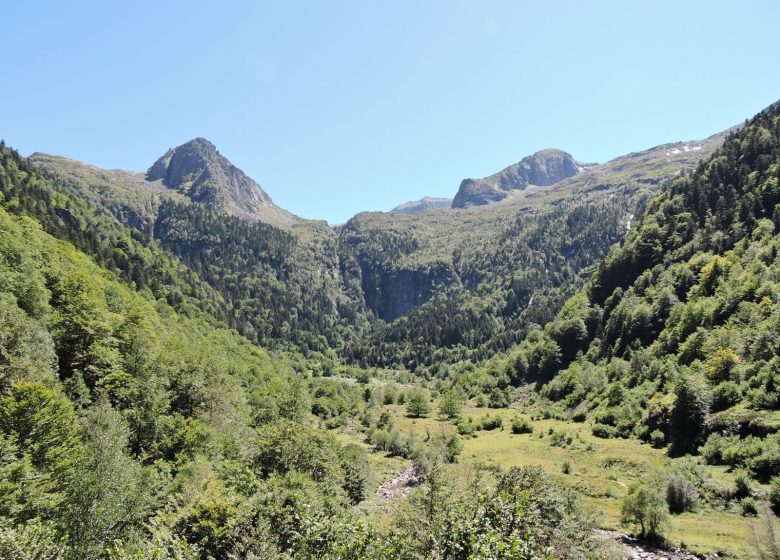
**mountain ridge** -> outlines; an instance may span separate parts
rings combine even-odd
[[[452,200],[451,198],[432,197],[426,196],[417,200],[407,202],[399,205],[390,210],[390,213],[402,214],[406,214],[422,212],[437,208],[447,208],[451,206]]]

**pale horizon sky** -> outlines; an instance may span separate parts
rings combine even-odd
[[[227,158],[258,182],[279,205],[301,216],[341,223],[361,210],[388,210],[398,204],[425,196],[453,197],[462,178],[487,176],[542,148],[559,147],[583,162],[603,162],[617,156],[668,142],[700,139],[739,123],[780,98],[776,22],[780,20],[780,2],[765,0],[734,2],[518,1],[402,0],[383,4],[357,1],[309,2],[60,2],[31,0],[4,5],[4,71],[0,89],[0,138],[25,155],[40,150],[103,167],[144,171],[166,150],[198,136],[209,138]]]

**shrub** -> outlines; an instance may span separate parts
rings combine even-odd
[[[503,420],[501,416],[497,414],[493,416],[487,414],[482,418],[481,423],[481,429],[486,430],[492,430],[504,427],[503,426]]]
[[[666,499],[668,507],[671,513],[679,514],[684,512],[693,510],[699,499],[699,493],[695,484],[681,473],[677,472],[672,474],[667,480],[666,493]]]
[[[572,413],[571,419],[573,422],[580,423],[584,422],[586,419],[586,415],[585,411],[578,411],[573,414]]]
[[[711,409],[716,412],[724,410],[731,407],[739,401],[741,397],[739,385],[733,381],[726,381],[718,385],[712,390]]]
[[[752,496],[752,482],[747,472],[743,471],[738,471],[735,476],[735,490],[734,494],[735,498],[740,499],[746,498]]]
[[[719,434],[715,433],[710,435],[701,449],[701,454],[707,464],[714,465],[722,464],[723,460],[723,453],[725,446],[725,438]]]
[[[511,429],[513,434],[529,434],[533,433],[533,426],[530,421],[524,418],[518,416],[512,419]]]
[[[615,427],[602,424],[598,424],[598,423],[593,426],[592,430],[592,434],[596,437],[607,439],[614,437],[615,433]]]
[[[740,505],[741,511],[743,516],[756,516],[758,513],[757,503],[753,497],[748,496],[744,498],[740,501]]]
[[[357,504],[365,498],[369,474],[369,469],[367,455],[366,451],[358,445],[351,444],[342,448],[339,452],[342,472],[344,476],[343,487],[353,504]]]
[[[450,388],[449,390],[445,391],[439,403],[439,414],[448,418],[456,418],[461,414],[464,403],[464,397],[458,388]]]
[[[763,480],[767,480],[774,476],[780,475],[780,445],[775,434],[762,440],[756,438],[756,442],[760,442],[759,453],[748,461],[750,469],[755,476]]]
[[[573,439],[572,436],[562,431],[554,431],[551,435],[551,445],[557,447],[564,447],[572,444]]]
[[[665,446],[666,440],[664,433],[661,431],[656,429],[650,434],[649,438],[651,445],[655,448],[661,448]]]
[[[571,470],[571,465],[569,461],[564,461],[561,468],[563,474],[570,474],[572,469]]]
[[[391,405],[395,403],[396,399],[396,392],[393,388],[389,387],[385,389],[383,396],[383,404],[387,405]]]
[[[454,434],[445,440],[444,449],[444,454],[445,460],[449,463],[453,463],[457,462],[457,458],[461,453],[463,449],[463,446],[458,436]]]
[[[474,423],[470,417],[468,420],[461,418],[456,425],[457,430],[460,435],[467,436],[471,436],[477,431],[477,427]]]
[[[427,415],[432,410],[428,399],[420,390],[414,390],[408,397],[406,403],[406,407],[408,415],[416,418]]]
[[[657,484],[649,482],[640,482],[633,485],[623,500],[621,508],[621,520],[623,524],[631,526],[638,530],[638,537],[653,539],[659,538],[669,519],[668,506],[666,500]]]

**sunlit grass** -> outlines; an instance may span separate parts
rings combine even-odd
[[[503,467],[535,465],[543,468],[551,477],[578,491],[596,512],[599,525],[606,529],[626,530],[620,523],[620,502],[633,482],[662,468],[669,462],[680,461],[667,457],[664,451],[631,439],[599,439],[591,434],[589,424],[547,419],[533,420],[534,433],[517,435],[511,433],[511,419],[518,415],[530,418],[536,410],[494,409],[467,407],[462,416],[477,422],[486,414],[499,414],[504,420],[503,430],[477,431],[475,438],[463,437],[463,450],[458,463],[451,466],[452,479],[465,480],[477,464],[495,465]],[[672,517],[672,527],[666,534],[672,545],[683,545],[697,553],[719,552],[733,558],[757,559],[769,553],[767,518],[776,521],[773,515],[763,512],[759,518],[746,518],[736,512],[715,510],[709,506],[704,506],[697,512]],[[437,416],[435,404],[431,414],[423,418],[409,418],[403,405],[389,405],[381,408],[392,411],[395,427],[422,440],[429,435],[455,433],[455,425]],[[733,484],[733,475],[724,468],[706,466],[705,470],[710,484],[724,487]],[[391,460],[382,453],[373,453],[372,465],[389,477],[401,467],[397,459]],[[572,444],[564,446],[552,446],[550,430],[563,432],[572,438]],[[569,462],[571,469],[570,475],[562,472],[564,462]]]

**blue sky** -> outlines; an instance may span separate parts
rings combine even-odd
[[[447,1],[197,2],[39,2],[27,0],[3,5],[3,69],[0,81],[0,136],[26,156],[36,150],[60,154],[104,167],[144,170],[168,148],[202,135],[264,187],[278,204],[305,217],[341,222],[361,210],[386,210],[399,203],[425,196],[453,196],[462,178],[486,176],[544,147],[560,147],[582,161],[598,161],[670,141],[702,138],[739,122],[780,98],[780,44],[777,39],[780,1],[734,1]]]

